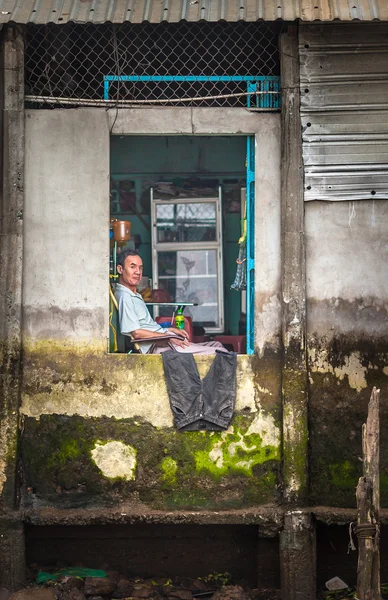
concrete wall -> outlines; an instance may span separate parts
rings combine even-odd
[[[23,323],[25,343],[54,340],[85,342],[99,345],[104,351],[107,346],[108,314],[108,275],[109,253],[108,229],[109,213],[109,130],[106,112],[87,110],[70,110],[26,111],[26,187],[24,221],[25,231],[23,295]]]
[[[340,334],[349,334],[361,337],[371,337],[384,338],[388,332],[388,248],[386,237],[388,226],[388,202],[380,200],[326,203],[322,202],[305,203],[305,214],[307,245],[307,289],[309,301],[309,315],[308,332],[310,336],[315,335],[331,338]]]
[[[373,384],[382,389],[382,466],[381,479],[383,504],[388,502],[388,455],[386,451],[388,435],[386,423],[386,394],[388,379],[388,355],[386,342],[388,331],[388,246],[386,242],[388,223],[388,201],[371,201],[345,202],[314,202],[305,204],[308,312],[308,346],[310,377],[310,401],[311,489],[313,502],[337,505],[352,506],[355,502],[354,490],[362,467],[358,458],[361,454],[361,428],[366,419],[368,401]]]
[[[23,433],[21,441],[24,473],[23,503],[36,509],[43,506],[77,507],[131,503],[133,510],[198,508],[231,509],[275,502],[280,490],[280,402],[279,305],[280,281],[279,115],[251,113],[245,110],[163,109],[105,111],[97,109],[27,111],[26,149],[24,324]],[[261,352],[256,356],[238,358],[237,401],[233,423],[226,432],[177,434],[172,422],[160,356],[149,357],[107,354],[108,322],[108,287],[109,133],[130,135],[181,134],[218,135],[255,135],[257,147],[256,176],[256,215],[257,289],[260,293],[256,318],[256,344]],[[213,358],[203,357],[196,360],[202,377],[207,371]]]

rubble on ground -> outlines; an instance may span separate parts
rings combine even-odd
[[[203,578],[190,578],[186,577],[145,579],[139,578],[128,578],[119,573],[107,571],[106,577],[83,577],[62,575],[41,585],[35,583],[13,594],[3,594],[4,600],[167,600],[280,600],[280,590],[260,589],[250,588],[246,583],[232,585],[227,576],[213,574]]]

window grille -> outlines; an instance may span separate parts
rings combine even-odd
[[[269,23],[263,22],[249,23],[240,21],[235,23],[217,22],[178,23],[102,25],[68,23],[64,25],[28,25],[26,31],[26,100],[35,108],[51,106],[76,106],[86,104],[147,104],[185,106],[258,106],[268,109],[278,109],[279,73],[278,37],[281,26],[281,22]],[[262,91],[262,101],[257,100],[261,95],[247,96],[248,92],[255,94],[255,90]]]

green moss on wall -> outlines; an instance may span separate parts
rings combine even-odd
[[[54,451],[49,460],[49,465],[53,466],[58,465],[62,466],[69,462],[74,460],[81,455],[81,449],[79,441],[72,439],[67,439],[62,442],[61,446],[58,451]]]
[[[162,479],[165,484],[170,485],[175,485],[177,481],[177,470],[178,468],[176,460],[170,457],[167,457],[162,460],[161,465],[162,473]]]
[[[350,460],[344,460],[346,461],[330,464],[328,467],[330,475],[330,483],[335,487],[341,489],[350,489],[355,490],[357,483],[358,478],[355,466],[351,464]]]
[[[180,433],[170,428],[156,428],[138,419],[119,420],[104,418],[87,419],[54,415],[44,415],[38,420],[26,418],[22,442],[23,460],[26,477],[26,487],[34,492],[26,492],[25,498],[27,505],[36,503],[66,507],[116,503],[129,500],[155,508],[236,508],[258,503],[266,503],[275,500],[279,474],[279,445],[264,445],[261,436],[256,433],[247,433],[253,422],[253,415],[237,417],[236,424],[230,432],[194,432]],[[137,453],[136,479],[129,481],[122,477],[106,477],[93,460],[92,450],[105,441],[119,441],[134,448]]]
[[[215,479],[219,479],[224,475],[230,472],[234,472],[243,474],[247,476],[252,476],[254,467],[270,460],[279,460],[280,457],[279,446],[263,446],[262,441],[260,436],[256,434],[245,435],[238,429],[234,429],[233,433],[222,434],[217,433],[208,439],[208,445],[206,449],[197,451],[194,454],[196,470],[199,472],[205,471],[211,474]]]

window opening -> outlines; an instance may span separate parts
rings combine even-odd
[[[205,341],[204,337],[228,336],[239,338],[238,351],[245,352],[245,337],[248,331],[253,341],[252,320],[249,310],[253,309],[253,301],[247,313],[244,292],[231,289],[236,273],[239,250],[238,242],[242,233],[242,218],[247,187],[254,175],[247,179],[247,166],[254,164],[247,157],[247,137],[239,136],[111,136],[111,219],[128,220],[131,224],[131,237],[129,241],[118,245],[118,250],[123,247],[131,247],[138,250],[143,260],[144,270],[141,292],[154,318],[170,321],[175,308],[164,305],[165,301],[188,303],[183,313],[193,321],[194,341]],[[111,260],[111,281],[114,281],[114,255],[112,251]],[[247,201],[247,221],[252,218],[252,206]],[[118,335],[119,351],[125,351],[122,341]],[[247,231],[247,244],[251,240]],[[253,203],[252,186],[250,197]],[[247,351],[254,345],[250,342]],[[111,250],[115,243],[111,239]]]

